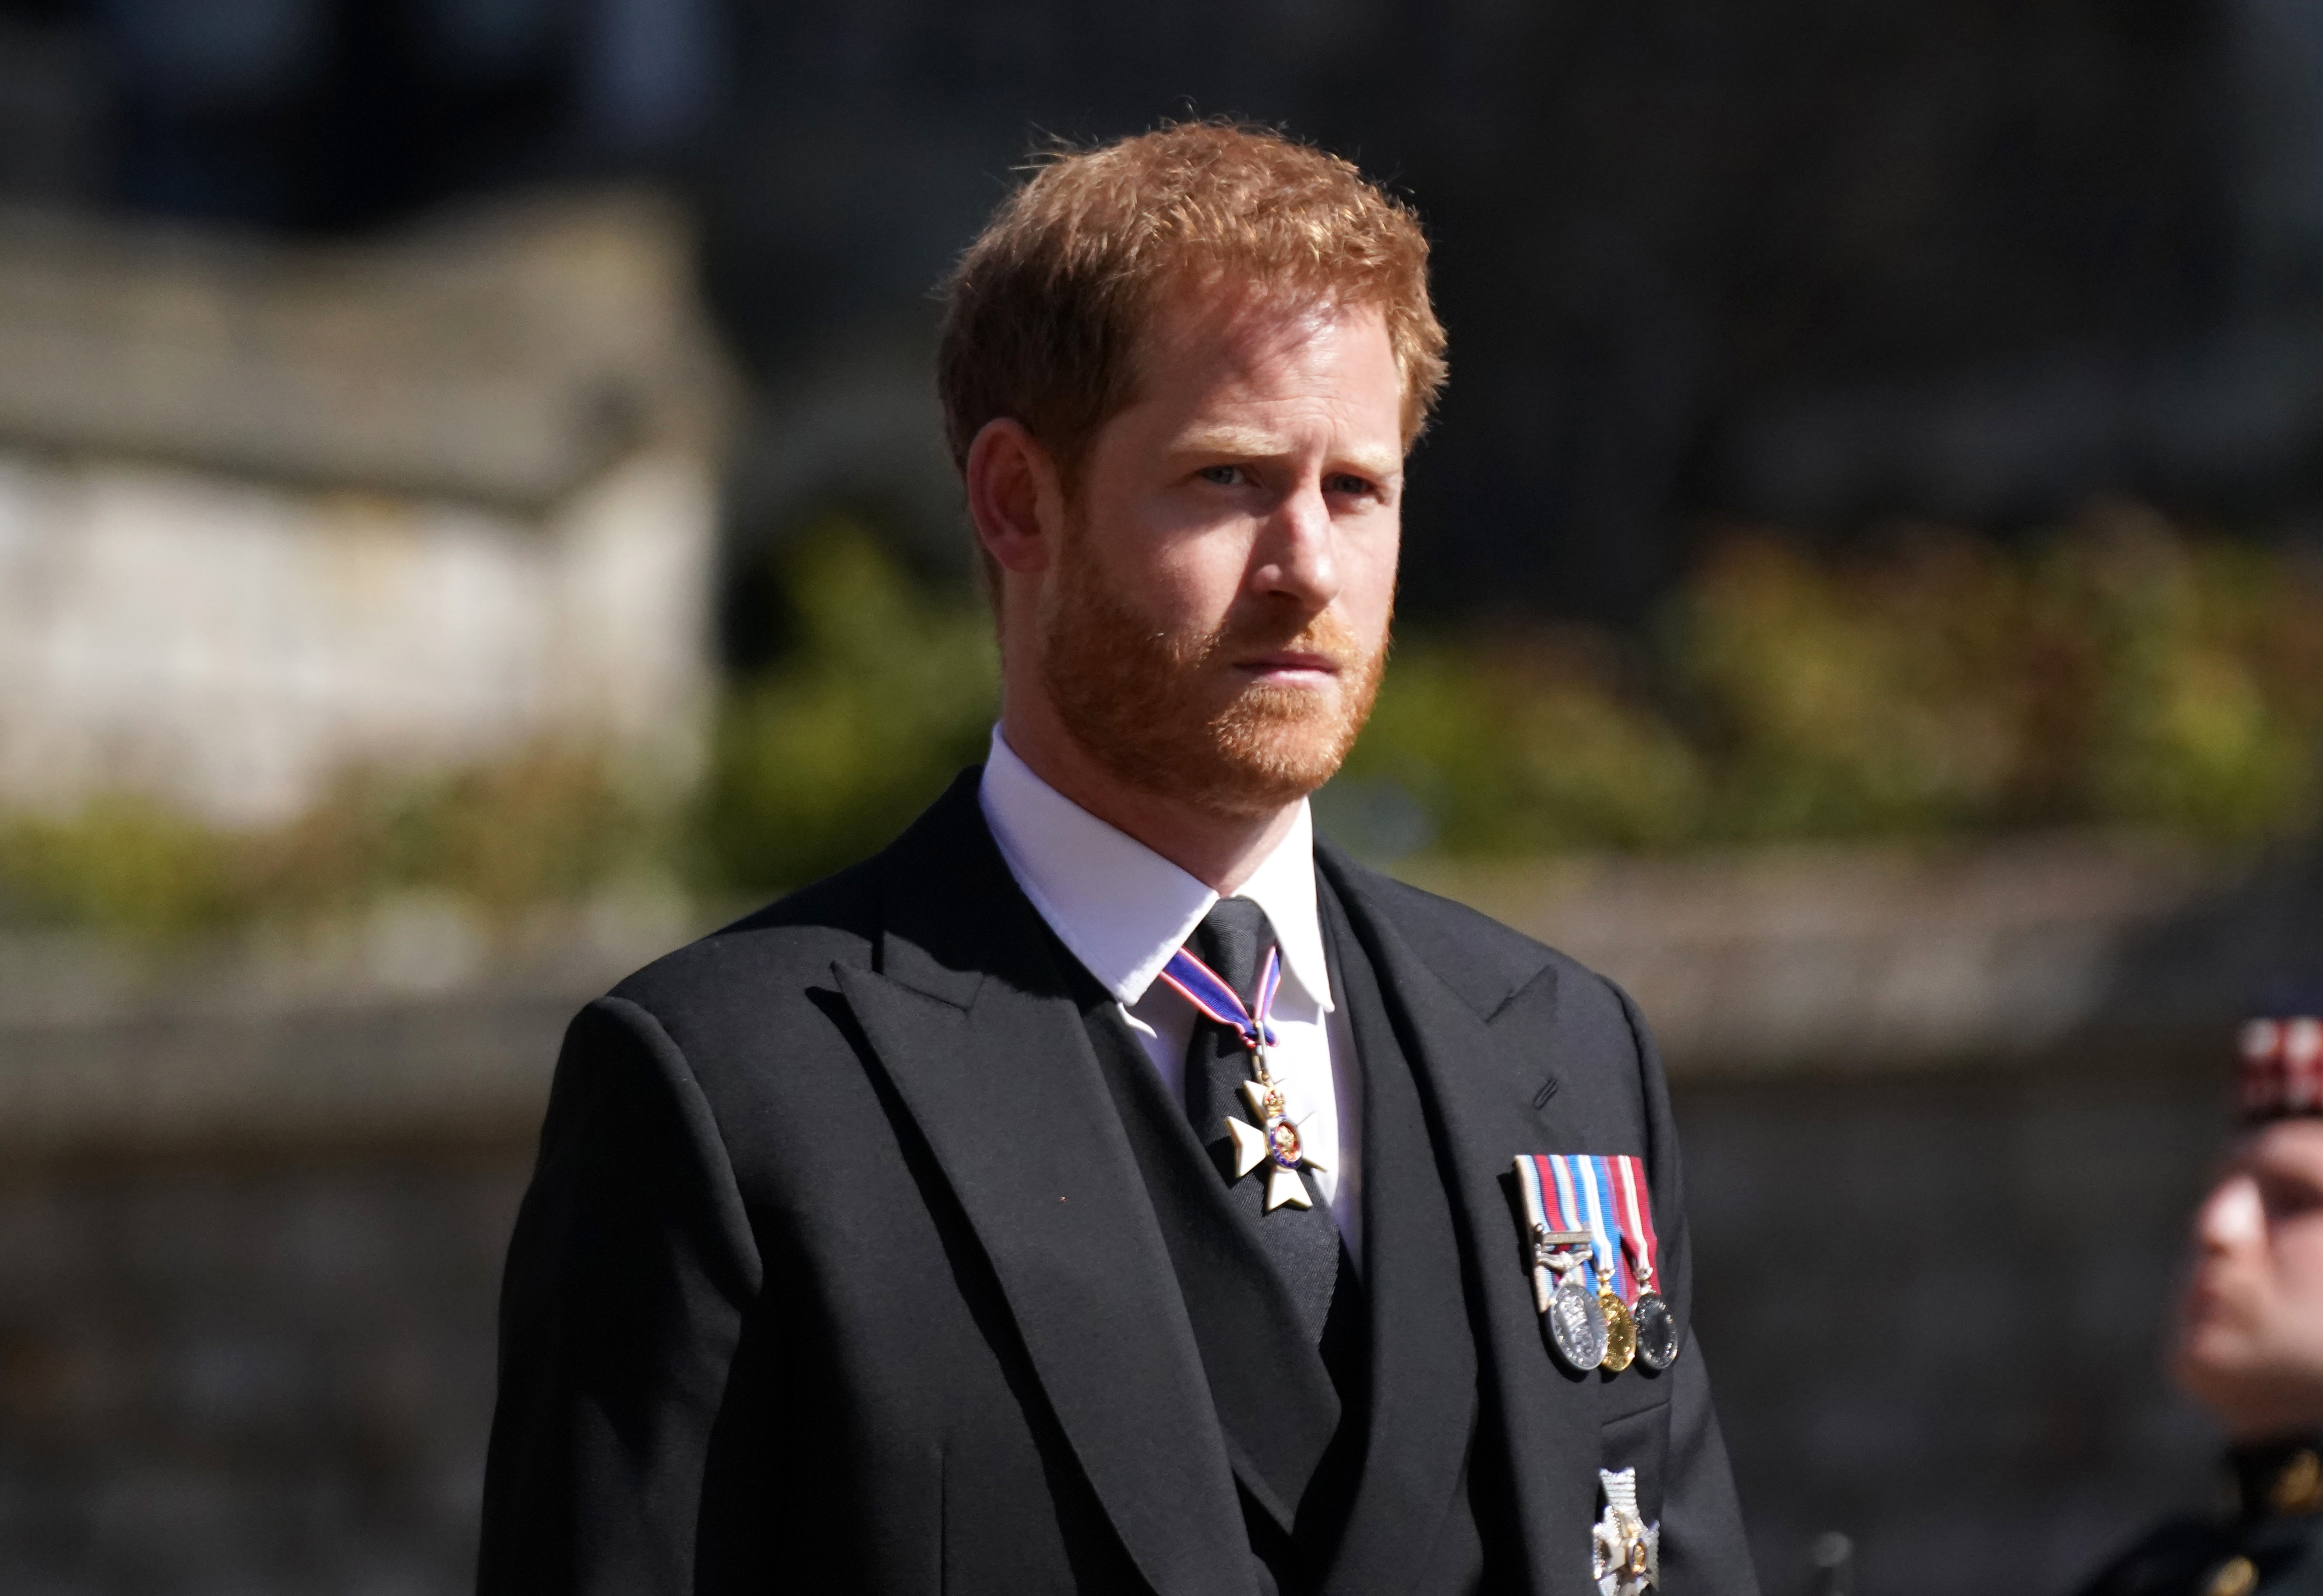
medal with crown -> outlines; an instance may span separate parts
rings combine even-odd
[[[1268,1018],[1282,977],[1279,949],[1269,949],[1254,1006],[1247,1006],[1226,981],[1187,949],[1180,949],[1159,975],[1206,1017],[1234,1031],[1249,1052],[1253,1076],[1241,1089],[1254,1119],[1251,1123],[1228,1114],[1223,1122],[1233,1142],[1236,1181],[1265,1164],[1269,1166],[1264,1206],[1269,1213],[1281,1206],[1311,1207],[1314,1201],[1299,1171],[1324,1169],[1302,1139],[1284,1090],[1271,1074],[1266,1052],[1276,1040]]]

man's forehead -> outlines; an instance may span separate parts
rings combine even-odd
[[[1385,332],[1385,307],[1367,302],[1348,303],[1328,294],[1259,282],[1214,278],[1180,281],[1155,297],[1137,332],[1135,365],[1142,368],[1154,362],[1232,358],[1304,342],[1344,322],[1374,321]]]

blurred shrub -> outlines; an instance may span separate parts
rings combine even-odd
[[[1694,750],[1640,693],[1611,639],[1576,628],[1558,628],[1530,638],[1462,640],[1428,634],[1399,643],[1372,720],[1342,775],[1319,801],[1322,824],[1359,850],[1390,855],[1428,844],[1453,853],[1513,853],[1594,845],[1644,848],[1684,841],[1701,831],[1708,795],[1706,769]],[[1385,839],[1347,810],[1345,793],[1377,794],[1383,783],[1416,800],[1424,822]]]
[[[642,801],[609,761],[589,751],[550,746],[530,748],[510,757],[468,767],[422,775],[358,769],[341,778],[309,813],[289,827],[249,839],[243,853],[243,879],[252,909],[273,906],[310,913],[346,909],[393,890],[434,889],[454,894],[492,922],[505,922],[538,903],[575,901],[617,879],[667,867],[669,819]]]
[[[865,527],[836,520],[803,537],[788,555],[785,584],[794,612],[794,646],[776,667],[733,688],[720,717],[710,770],[698,807],[697,875],[706,886],[763,891],[804,884],[876,851],[936,796],[960,767],[981,760],[998,703],[998,669],[989,616],[970,596],[920,592]]]
[[[434,889],[454,894],[489,922],[507,922],[537,904],[576,899],[616,878],[656,868],[668,850],[667,823],[633,796],[605,761],[586,752],[545,746],[473,768],[429,774],[358,769],[342,776],[311,812],[288,826],[250,832],[209,829],[144,797],[103,795],[67,816],[19,816],[0,821],[0,922],[46,926],[91,926],[154,940],[235,928],[265,917],[297,919],[354,911],[399,890]]]
[[[1370,729],[1318,804],[1323,824],[1363,852],[1483,855],[1813,838],[1903,837],[2028,825],[2129,825],[2235,842],[2309,826],[2317,816],[2323,720],[2323,579],[2300,558],[2247,545],[2184,538],[2151,513],[2116,506],[2016,549],[1965,533],[1923,528],[1832,556],[1768,534],[1720,537],[1640,638],[1562,626],[1488,636],[1414,628],[1401,638]],[[0,819],[0,920],[106,927],[153,938],[347,912],[402,889],[441,891],[500,922],[680,861],[705,895],[768,894],[873,853],[982,752],[999,695],[988,618],[970,596],[922,592],[863,527],[831,522],[795,545],[784,567],[793,644],[776,667],[731,687],[721,710],[705,782],[683,814],[639,803],[606,764],[583,751],[540,748],[475,769],[427,775],[352,772],[298,822],[254,836],[215,833],[144,800],[106,797],[70,817]]]
[[[108,794],[92,801],[73,816],[16,816],[0,821],[0,922],[40,925],[95,925],[147,939],[165,939],[211,928],[235,920],[243,896],[233,847],[226,839],[145,798]]]
[[[1373,721],[1342,782],[1392,782],[1418,803],[1437,847],[1474,854],[1581,844],[1640,848],[1698,841],[1909,835],[2016,825],[2102,824],[2159,827],[2226,841],[2280,833],[2313,822],[2323,725],[2323,581],[2301,560],[2245,545],[2183,539],[2151,513],[2116,505],[2019,551],[1965,533],[1920,528],[1860,552],[1822,557],[1769,534],[1728,535],[1661,610],[1644,647],[1626,660],[1611,638],[1554,633],[1526,642],[1420,634],[1401,646]]]

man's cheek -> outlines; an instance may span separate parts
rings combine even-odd
[[[2323,1328],[2323,1234],[2303,1234],[2273,1249],[2274,1280],[2290,1310],[2306,1317],[2309,1322]],[[2323,1229],[2309,1220],[2300,1227],[2309,1234]]]

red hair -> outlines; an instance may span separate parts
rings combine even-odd
[[[1415,215],[1343,160],[1266,129],[1203,121],[1176,124],[1098,148],[1052,154],[1002,205],[948,278],[937,375],[950,447],[961,468],[977,433],[996,417],[1015,418],[1051,453],[1070,484],[1095,432],[1134,399],[1136,344],[1162,298],[1182,286],[1244,285],[1268,298],[1382,311],[1402,386],[1402,436],[1407,449],[1423,428],[1446,375],[1445,335],[1430,307],[1427,281],[1428,244]]]

